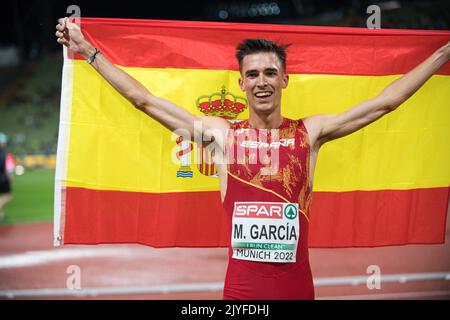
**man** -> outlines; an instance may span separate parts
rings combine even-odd
[[[77,25],[65,18],[59,20],[56,33],[59,43],[80,54],[121,94],[137,108],[156,120],[172,131],[182,129],[188,131],[191,137],[206,136],[205,140],[212,141],[216,151],[214,155],[220,180],[220,189],[223,205],[228,218],[230,234],[230,256],[224,290],[224,299],[314,299],[314,291],[308,255],[308,230],[309,208],[312,196],[312,180],[319,149],[326,142],[351,134],[394,110],[407,99],[450,58],[450,43],[442,47],[417,67],[391,84],[377,96],[342,113],[317,115],[297,120],[283,118],[281,114],[281,91],[288,86],[289,77],[286,73],[286,58],[285,47],[263,39],[247,39],[238,45],[236,56],[239,62],[241,77],[238,84],[246,94],[249,106],[250,119],[232,124],[222,118],[197,116],[169,101],[155,96],[140,83],[112,64],[86,40]],[[218,162],[218,154],[237,154],[237,161]],[[266,153],[253,154],[251,149],[264,149]]]
[[[7,152],[6,154],[7,137],[5,134],[0,132],[0,221],[4,220],[5,214],[3,209],[6,204],[10,201],[12,197],[11,192],[10,178],[10,174],[7,169]]]

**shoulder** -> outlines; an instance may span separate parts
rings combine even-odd
[[[202,124],[205,128],[203,129],[211,129],[226,130],[226,129],[230,128],[230,124],[227,120],[220,117],[212,116],[200,116],[199,119],[201,120]]]
[[[198,118],[200,121],[202,136],[204,140],[208,141],[213,142],[222,148],[224,145],[228,130],[231,126],[230,122],[222,118],[214,116],[199,116]]]
[[[322,131],[326,122],[330,120],[334,115],[330,114],[319,114],[317,115],[309,116],[302,119],[304,125],[308,133],[309,138],[311,146],[315,146],[320,147],[325,141],[321,141],[320,139]]]

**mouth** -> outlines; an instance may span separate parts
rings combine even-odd
[[[254,92],[254,96],[259,100],[266,100],[270,98],[273,94],[273,92],[269,91],[260,91],[255,93]]]

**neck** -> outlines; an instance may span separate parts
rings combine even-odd
[[[259,113],[255,111],[250,110],[249,120],[248,120],[251,127],[259,129],[275,129],[279,128],[283,120],[283,118],[280,113],[279,111],[266,114]]]

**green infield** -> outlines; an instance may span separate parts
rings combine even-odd
[[[4,207],[5,217],[0,224],[12,224],[51,221],[53,218],[54,180],[55,170],[42,169],[40,170],[27,170],[23,175],[19,176],[15,175],[12,182],[13,194],[13,199]]]

